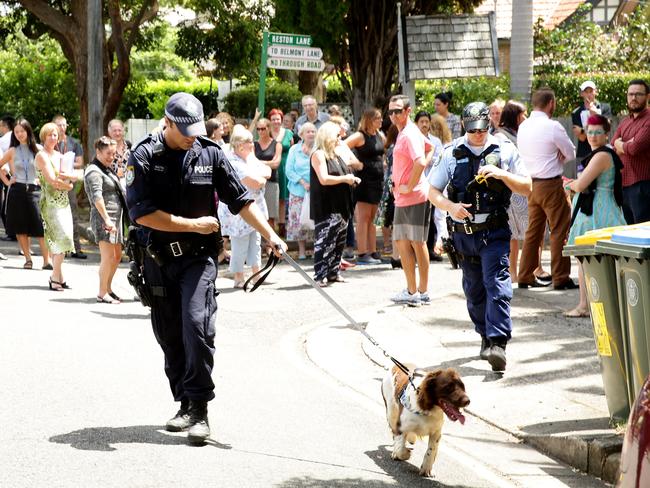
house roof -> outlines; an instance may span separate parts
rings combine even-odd
[[[535,24],[540,17],[544,20],[544,26],[550,29],[554,28],[575,12],[576,9],[586,1],[584,0],[533,0],[533,17]],[[496,23],[497,37],[500,39],[510,39],[511,35],[512,19],[512,0],[485,0],[480,6],[475,9],[476,14],[487,13],[493,10],[496,14]]]
[[[409,79],[425,79],[458,78],[478,76],[494,76],[498,74],[496,31],[493,22],[494,14],[472,15],[467,14],[450,16],[406,16],[406,35],[408,70]]]

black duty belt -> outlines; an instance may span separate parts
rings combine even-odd
[[[167,243],[156,243],[147,248],[150,255],[156,259],[153,255],[158,255],[157,257],[162,258],[163,261],[184,257],[204,256],[214,254],[217,249],[212,249],[205,243],[200,243],[195,241],[181,240]]]
[[[464,223],[452,222],[452,232],[457,232],[467,234],[471,234],[485,230],[492,230],[506,227],[508,224],[508,220],[507,216],[488,219],[486,222],[480,223],[470,223],[468,222]]]

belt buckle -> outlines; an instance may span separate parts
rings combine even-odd
[[[177,241],[176,241],[169,244],[171,250],[174,257],[178,257],[183,255],[183,251],[182,250],[179,242]]]
[[[473,234],[473,231],[471,227],[471,223],[467,222],[462,223],[466,234],[470,235]]]

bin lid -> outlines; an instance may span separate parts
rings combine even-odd
[[[563,247],[562,254],[564,256],[574,256],[578,257],[585,256],[593,256],[600,253],[595,252],[595,242],[590,244],[577,245],[578,238],[576,238],[576,245],[566,245]]]
[[[650,226],[643,228],[639,228],[624,230],[614,233],[610,241],[603,240],[596,243],[595,248],[596,253],[608,254],[618,256],[640,259],[650,259]]]

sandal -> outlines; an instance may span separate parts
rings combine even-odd
[[[536,278],[541,281],[552,281],[552,275],[546,272],[545,272],[538,275],[535,275],[535,279]]]
[[[315,280],[315,282],[319,287],[324,288],[328,286],[328,283],[324,280]]]
[[[97,296],[97,302],[100,303],[113,304],[117,304],[122,303],[119,301],[114,299],[108,294],[107,294],[102,297],[101,296]]]
[[[331,283],[335,282],[344,283],[348,281],[346,280],[345,280],[340,274],[326,280]]]
[[[571,318],[588,318],[590,315],[588,311],[587,310],[576,307],[576,308],[564,313],[564,317]]]
[[[33,269],[33,262],[30,260],[29,260],[25,262],[23,266],[23,269],[29,269],[29,270]]]
[[[53,280],[50,276],[49,281],[49,289],[53,291],[64,291],[64,289],[61,283],[57,281]]]
[[[122,301],[122,299],[113,292],[109,292],[108,295],[112,298],[117,301]]]
[[[42,268],[44,270],[53,270],[53,268],[52,264],[48,263],[46,264],[44,264]]]
[[[239,289],[243,289],[245,281],[235,281],[233,285],[233,288]]]

